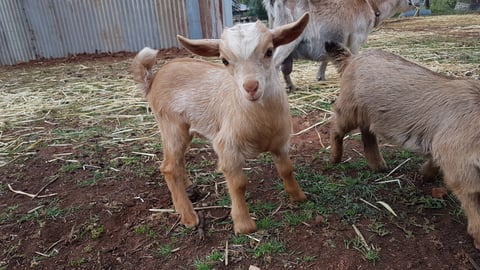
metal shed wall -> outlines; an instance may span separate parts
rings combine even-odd
[[[175,37],[178,34],[193,38],[217,38],[220,34],[223,27],[232,25],[231,0],[0,0],[0,65],[9,65],[36,59],[62,57],[73,54],[127,51],[132,52],[138,51],[144,47],[163,48],[180,47]]]

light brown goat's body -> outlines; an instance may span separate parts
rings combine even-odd
[[[293,59],[306,59],[321,62],[317,75],[317,80],[326,80],[325,75],[328,59],[324,46],[325,41],[332,40],[343,44],[356,54],[367,40],[368,36],[379,23],[399,13],[414,9],[422,2],[418,0],[263,0],[263,4],[268,14],[270,23],[275,27],[294,21],[305,12],[312,14],[309,24],[300,38],[276,51],[274,59],[277,65],[281,65],[281,69],[286,83],[289,90],[295,90],[295,86],[290,76],[293,66]]]
[[[422,167],[422,174],[427,177],[435,175],[439,167],[442,171],[445,183],[458,198],[468,219],[468,232],[475,240],[476,247],[480,249],[480,81],[455,79],[439,74],[392,54],[379,50],[370,50],[357,56],[352,56],[346,49],[335,43],[327,43],[326,47],[341,74],[340,87],[340,94],[334,106],[335,116],[332,122],[330,135],[331,143],[331,162],[341,161],[343,137],[346,133],[356,128],[360,129],[365,150],[365,156],[372,170],[385,170],[386,165],[378,149],[376,135],[413,151],[429,156],[430,160]]]
[[[224,32],[221,40],[189,40],[179,37],[183,45],[192,52],[205,56],[220,55],[226,66],[210,63],[202,60],[188,59],[175,60],[163,66],[152,78],[150,69],[155,59],[151,56],[157,52],[146,48],[136,56],[134,63],[134,79],[146,93],[146,97],[158,123],[162,138],[164,158],[161,167],[171,194],[176,209],[181,216],[182,223],[188,227],[195,227],[199,221],[192,204],[188,198],[185,189],[192,184],[186,173],[184,156],[194,133],[199,134],[210,140],[218,157],[218,168],[225,175],[232,203],[231,213],[236,233],[249,233],[256,230],[255,222],[251,219],[245,200],[246,185],[248,181],[243,171],[246,159],[255,157],[261,152],[271,152],[280,175],[284,182],[285,188],[293,201],[301,201],[307,199],[293,176],[293,167],[288,155],[288,143],[292,128],[287,96],[282,88],[271,58],[273,48],[298,37],[308,21],[308,15],[297,22],[276,30],[269,30],[261,23],[237,26]],[[229,44],[241,42],[244,38],[258,35],[259,44],[250,50],[246,49],[242,52],[234,51]],[[240,41],[229,39],[240,37]]]

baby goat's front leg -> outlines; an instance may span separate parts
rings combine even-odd
[[[293,166],[291,161],[286,151],[282,151],[278,153],[272,152],[273,157],[276,167],[278,173],[282,179],[284,184],[284,189],[289,195],[291,200],[295,202],[300,201],[306,201],[306,196],[295,179],[293,172]]]
[[[230,195],[231,201],[231,215],[233,220],[234,226],[234,232],[237,234],[246,234],[251,233],[256,231],[256,224],[250,216],[248,208],[246,202],[245,197],[248,180],[241,167],[231,170],[224,170],[223,172],[227,181],[228,190]]]
[[[256,224],[250,216],[246,202],[245,197],[248,180],[243,171],[243,167],[245,163],[245,158],[241,153],[240,149],[233,149],[225,147],[225,144],[223,140],[218,140],[213,142],[214,149],[218,156],[218,170],[222,172],[226,179],[229,193],[231,200],[231,214],[234,225],[234,232],[237,234],[248,234],[256,231]]]

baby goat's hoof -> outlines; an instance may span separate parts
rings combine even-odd
[[[199,219],[196,213],[194,211],[193,213],[181,214],[181,222],[184,226],[188,228],[192,228],[196,227],[199,223]]]
[[[254,221],[250,218],[243,220],[235,222],[234,220],[234,230],[235,234],[247,234],[252,233],[257,231],[256,225]]]
[[[480,250],[480,242],[475,239],[474,240],[474,245],[476,249]]]
[[[386,170],[388,169],[386,164],[385,161],[382,160],[382,161],[374,163],[369,163],[369,166],[371,170],[378,173],[384,172],[388,171]]]
[[[292,202],[302,202],[307,200],[307,197],[303,191],[300,190],[294,194],[290,194],[290,198]]]

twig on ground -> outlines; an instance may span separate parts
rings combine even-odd
[[[19,194],[27,196],[33,199],[36,198],[43,198],[55,196],[58,194],[56,193],[55,193],[44,195],[32,194],[17,190],[14,190],[10,184],[7,184],[8,188],[13,192]]]
[[[400,164],[391,171],[386,175],[385,176],[375,180],[376,182],[384,179],[388,177],[392,174],[407,162],[411,160],[411,158],[408,158]]]
[[[317,123],[298,132],[291,135],[292,136],[297,136],[302,134],[310,130],[311,129],[324,124],[328,121],[326,120],[318,122]]]
[[[173,231],[179,223],[181,219],[181,217],[178,217],[176,221],[172,226],[166,233],[166,237],[167,236],[172,232],[170,231]]]
[[[372,249],[368,246],[368,244],[365,239],[364,237],[359,230],[355,225],[356,224],[352,224],[352,226],[355,232],[362,242],[362,243],[367,250],[368,250]]]
[[[228,266],[228,240],[226,240],[225,243],[225,266]]]

